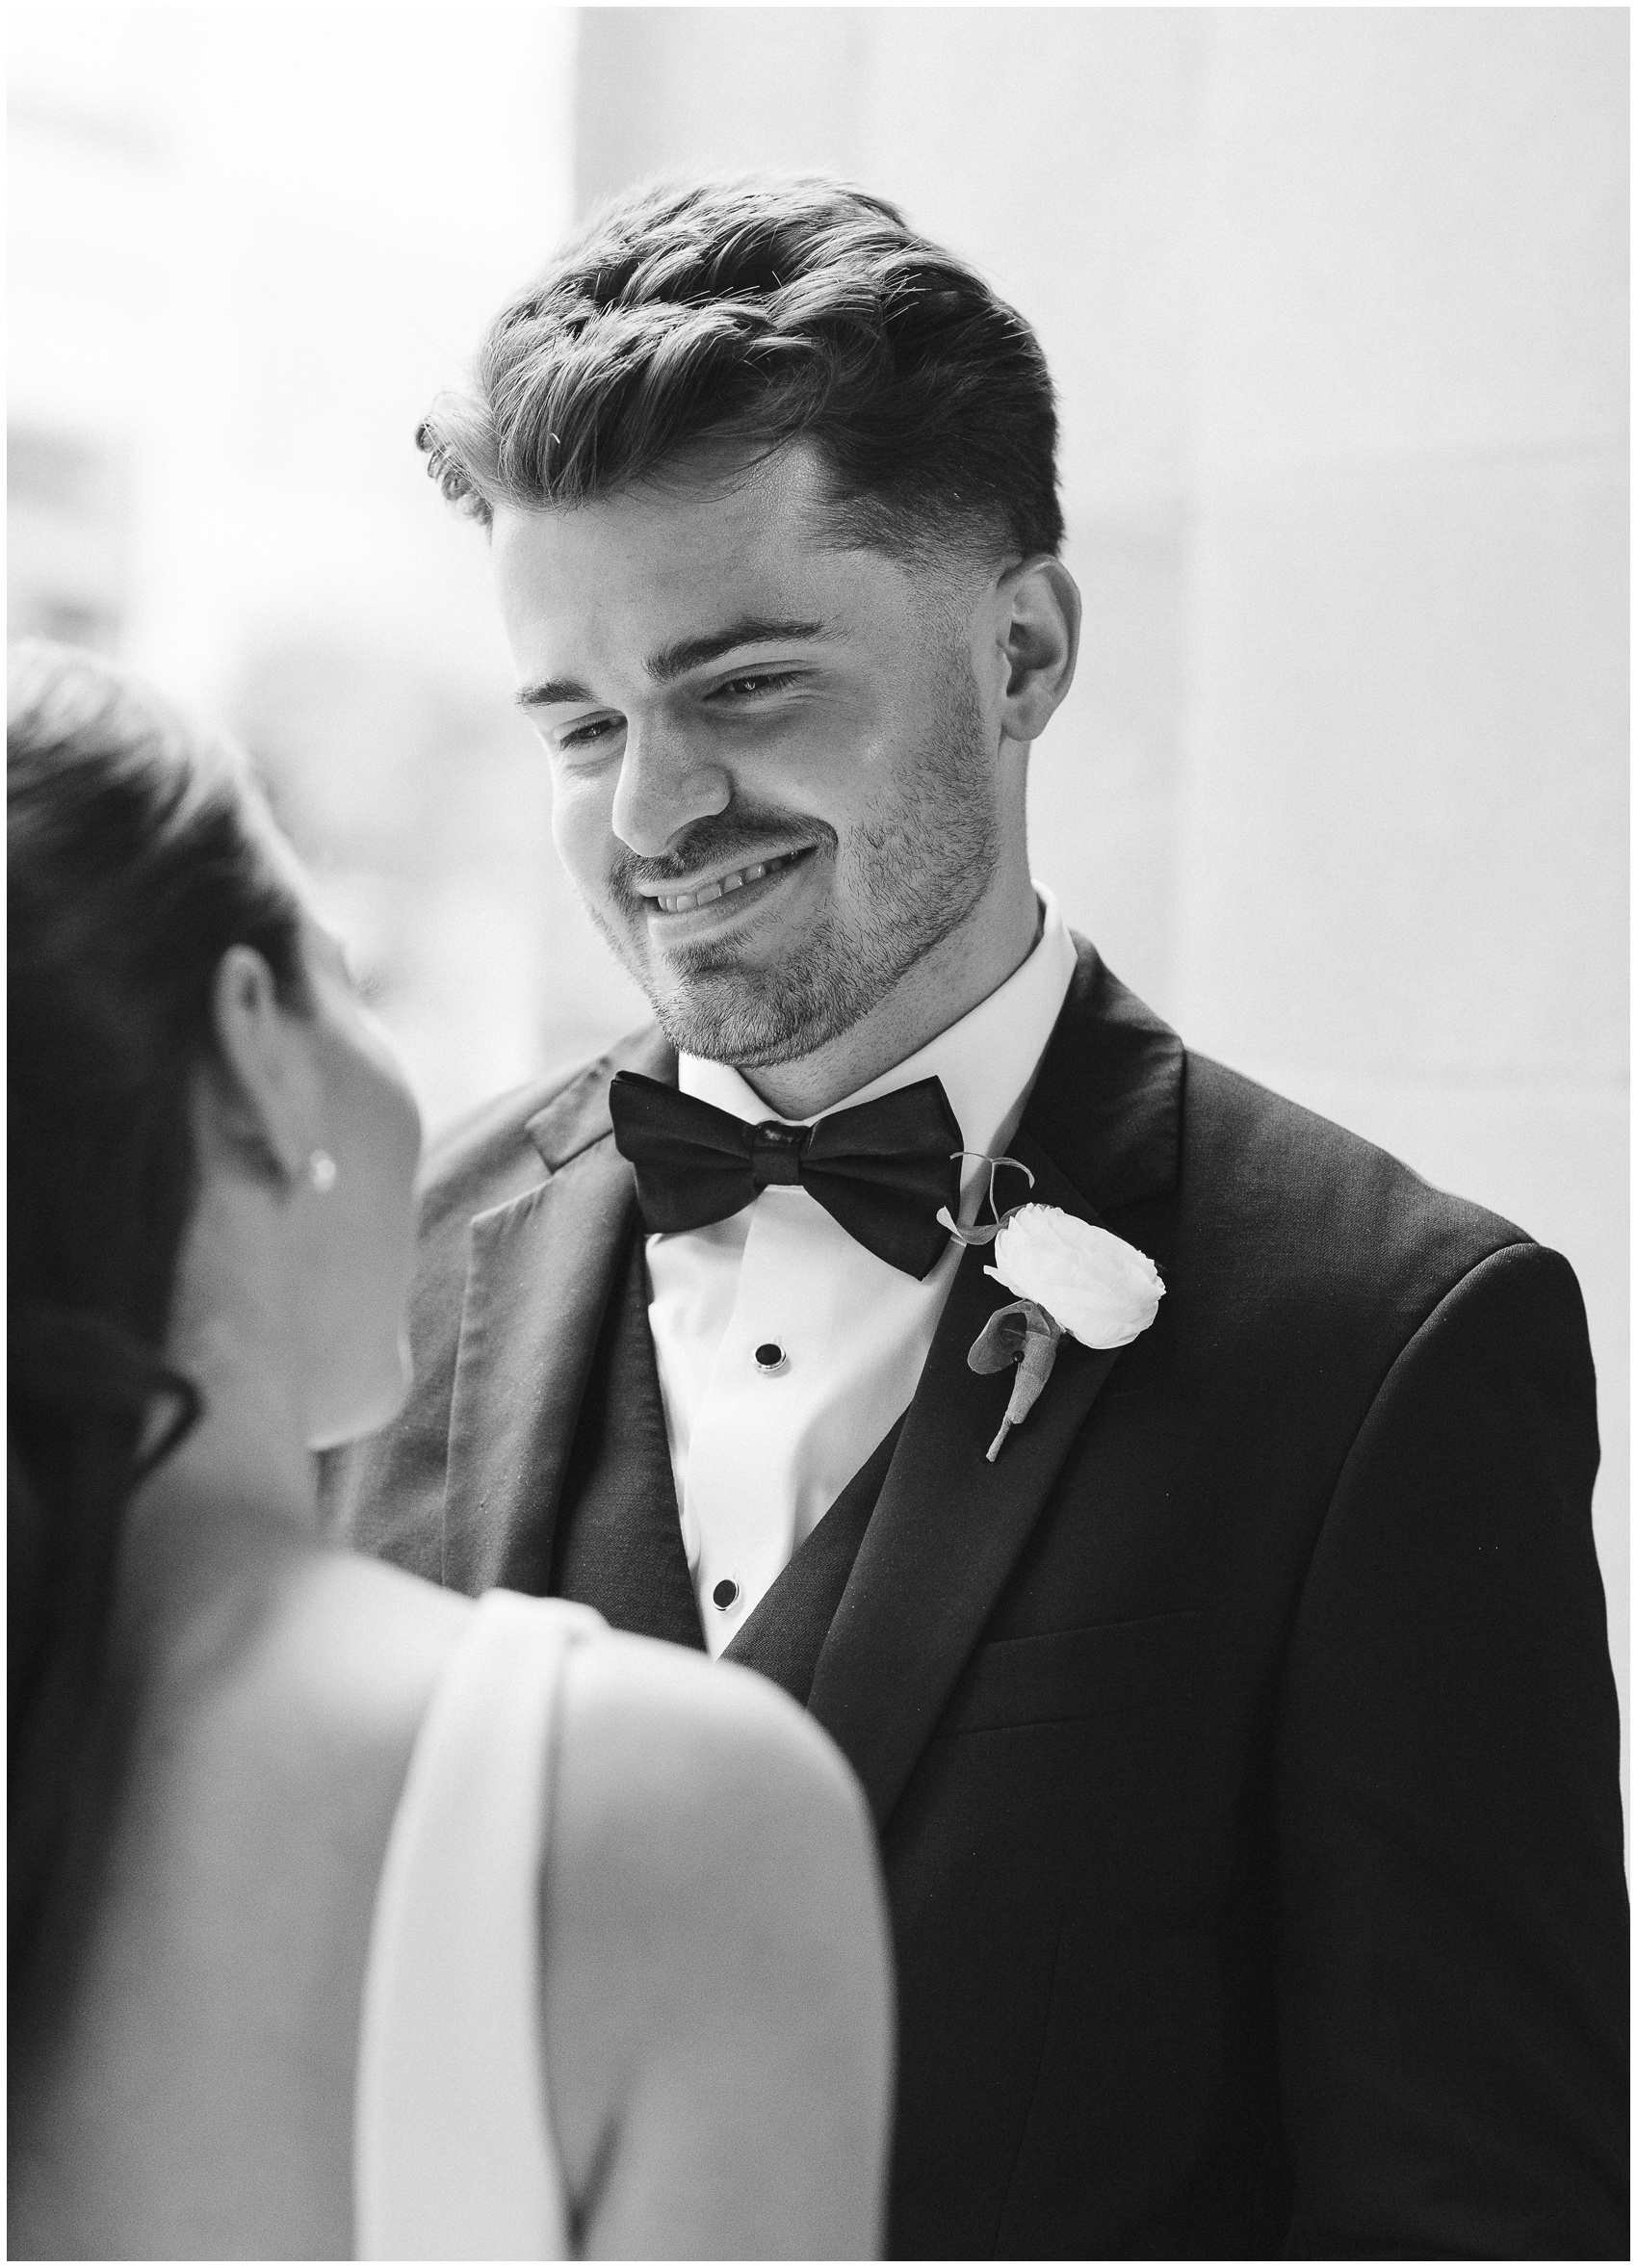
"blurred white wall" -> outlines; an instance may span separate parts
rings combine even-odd
[[[25,475],[11,525],[12,629],[42,629],[105,646],[239,730],[273,780],[287,825],[318,870],[327,908],[367,967],[433,1125],[601,1033],[579,1007],[592,938],[550,850],[548,783],[538,743],[510,704],[511,669],[487,587],[483,536],[442,506],[412,439],[438,388],[459,381],[484,320],[561,236],[571,210],[575,15],[565,9],[133,7],[10,10],[11,446]],[[641,1003],[625,990],[614,1021],[637,1022]],[[576,1004],[559,1032],[552,1006]]]
[[[440,507],[409,439],[430,394],[456,376],[489,312],[544,258],[576,206],[667,165],[814,165],[864,179],[984,270],[1039,327],[1062,393],[1069,557],[1089,600],[1080,683],[1035,758],[1036,867],[1119,972],[1199,1046],[1331,1114],[1565,1250],[1585,1287],[1599,1371],[1605,1453],[1596,1510],[1624,1692],[1627,1635],[1626,696],[1626,14],[1618,9],[12,9],[13,617],[111,645],[246,732],[367,960],[434,1122],[538,1067],[590,1051],[643,1012],[569,894],[550,852],[544,768],[515,716],[479,534]]]

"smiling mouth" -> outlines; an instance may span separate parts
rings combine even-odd
[[[694,890],[670,894],[656,894],[650,902],[665,914],[685,913],[712,902],[777,873],[811,854],[812,846],[805,846],[798,850],[751,863]]]

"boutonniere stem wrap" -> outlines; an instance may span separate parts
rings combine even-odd
[[[993,1223],[962,1230],[943,1209],[937,1217],[964,1245],[994,1245],[993,1263],[984,1271],[1018,1296],[992,1316],[968,1352],[969,1369],[983,1375],[1016,1366],[1017,1371],[1004,1419],[986,1454],[993,1464],[1011,1429],[1023,1421],[1049,1381],[1064,1336],[1095,1349],[1128,1345],[1153,1323],[1165,1289],[1152,1259],[1108,1232],[1054,1207],[1029,1202],[997,1213]],[[989,1204],[993,1212],[995,1170],[1005,1164],[1028,1173],[1016,1160],[991,1160]]]

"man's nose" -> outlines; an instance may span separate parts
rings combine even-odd
[[[732,784],[725,768],[687,743],[687,736],[629,720],[611,812],[612,832],[635,853],[649,858],[662,856],[677,834],[697,820],[722,813],[731,801]]]

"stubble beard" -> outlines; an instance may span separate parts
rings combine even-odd
[[[893,795],[855,827],[844,847],[828,825],[732,810],[693,829],[677,860],[678,874],[709,859],[818,842],[813,855],[835,865],[837,886],[822,916],[772,962],[746,966],[730,945],[678,948],[660,960],[646,952],[646,909],[628,873],[615,877],[612,895],[625,922],[595,905],[587,908],[611,948],[643,988],[664,1033],[679,1053],[749,1070],[786,1063],[813,1055],[861,1021],[922,960],[966,922],[987,892],[1000,861],[1000,828],[993,750],[988,748],[969,661],[962,655],[947,680],[947,704],[915,751]]]

